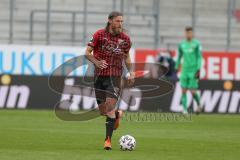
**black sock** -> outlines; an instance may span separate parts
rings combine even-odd
[[[111,139],[114,127],[115,119],[116,118],[112,118],[108,117],[106,119],[106,139],[109,137]]]

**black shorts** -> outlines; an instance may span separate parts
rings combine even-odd
[[[95,76],[94,81],[94,88],[97,101],[98,104],[100,104],[105,101],[107,97],[118,99],[120,94],[121,78],[122,77],[118,77],[102,76]]]

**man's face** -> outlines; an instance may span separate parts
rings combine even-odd
[[[188,30],[190,31],[185,31],[185,36],[187,40],[191,40],[193,38],[193,34],[192,30]]]
[[[111,21],[110,19],[109,22],[111,25],[112,29],[115,34],[120,34],[118,33],[122,32],[123,17],[121,16],[116,16],[118,17],[114,17]]]

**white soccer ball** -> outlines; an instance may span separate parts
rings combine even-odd
[[[125,135],[123,136],[119,139],[119,141],[120,149],[126,151],[131,151],[135,148],[136,144],[136,142],[135,138],[130,135]]]

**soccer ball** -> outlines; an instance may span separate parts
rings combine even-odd
[[[135,148],[136,144],[136,142],[135,138],[129,135],[125,135],[123,136],[119,139],[119,141],[120,149],[126,151],[131,151]]]

